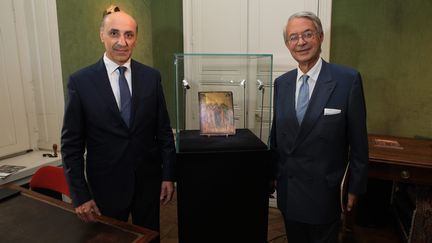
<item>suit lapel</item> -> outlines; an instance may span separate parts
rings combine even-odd
[[[275,84],[275,105],[276,121],[277,132],[281,134],[285,137],[286,141],[284,141],[288,146],[288,150],[294,147],[296,137],[298,133],[299,126],[297,121],[295,107],[295,97],[296,83],[297,71],[293,70],[282,76],[278,78]]]
[[[336,82],[332,80],[331,73],[329,67],[327,63],[323,61],[322,68],[314,89],[306,112],[301,126],[296,140],[296,145],[300,144],[309,133],[314,126],[319,117],[321,116],[329,98],[333,91],[336,85]]]
[[[134,126],[135,121],[136,113],[138,109],[138,104],[139,96],[141,93],[140,91],[142,87],[142,82],[138,82],[138,77],[140,77],[137,66],[134,60],[131,60],[131,64],[132,90],[133,90],[132,95],[132,108],[130,121],[131,121],[130,127],[133,128]]]
[[[289,77],[288,79],[286,91],[287,93],[281,95],[286,95],[284,99],[286,99],[285,104],[286,105],[282,107],[287,107],[286,111],[287,113],[286,117],[290,120],[289,121],[288,123],[290,127],[288,128],[291,130],[297,131],[299,129],[299,125],[297,119],[295,106],[295,102],[296,82],[297,72],[294,72],[294,73],[293,77]]]
[[[93,82],[96,87],[96,90],[98,90],[100,95],[104,102],[109,108],[113,113],[115,117],[118,117],[124,125],[125,126],[127,127],[122,118],[121,117],[120,112],[111,87],[107,73],[107,72],[103,59],[99,59],[101,60],[96,64],[95,69],[95,75],[96,77],[92,79]]]

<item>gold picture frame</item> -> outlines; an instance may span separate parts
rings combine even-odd
[[[200,121],[200,135],[215,136],[222,136],[235,135],[235,129],[233,103],[233,93],[229,91],[207,91],[203,92],[198,92],[199,103]]]

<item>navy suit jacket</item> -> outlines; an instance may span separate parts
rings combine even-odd
[[[143,178],[151,184],[154,190],[160,190],[160,180],[174,180],[174,172],[175,152],[174,141],[162,88],[160,73],[154,69],[132,60],[131,61],[132,91],[132,107],[130,128],[129,129],[121,117],[109,80],[104,62],[101,58],[97,63],[87,67],[71,75],[68,84],[68,99],[66,104],[62,134],[62,157],[74,207],[78,206],[93,198],[100,208],[114,211],[127,209],[130,205],[135,192],[144,193],[141,188],[135,188],[137,178]]]
[[[297,69],[286,73],[275,80],[274,91],[274,115],[271,134],[271,147],[274,153],[274,161],[277,165],[277,196],[278,206],[287,219],[312,224],[322,224],[331,222],[340,216],[341,209],[340,202],[340,184],[349,161],[349,192],[357,194],[365,193],[367,178],[368,148],[366,122],[366,112],[361,77],[359,73],[353,69],[334,64],[330,64],[323,61],[322,67],[301,126],[299,126],[296,116],[295,105],[295,97]],[[338,109],[340,114],[324,115],[325,108]]]

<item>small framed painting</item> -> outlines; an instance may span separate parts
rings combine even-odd
[[[234,113],[233,106],[233,93],[229,91],[209,91],[207,92],[198,92],[199,99],[200,119],[200,134],[210,136],[223,136],[234,135],[235,133]]]

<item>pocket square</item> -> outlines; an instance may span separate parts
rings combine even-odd
[[[327,115],[335,115],[341,113],[341,110],[339,109],[328,108],[324,108],[324,116]]]

